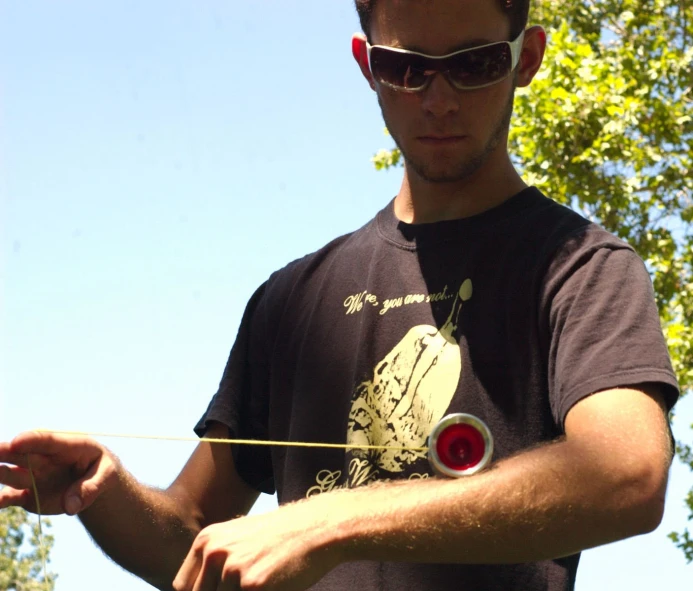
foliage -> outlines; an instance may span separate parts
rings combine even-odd
[[[556,200],[568,204],[631,244],[645,260],[652,277],[661,319],[675,369],[684,395],[693,388],[693,250],[693,66],[693,1],[687,0],[537,0],[530,21],[543,24],[550,38],[543,67],[529,88],[516,91],[515,116],[509,140],[511,156],[529,184],[535,185]],[[385,169],[402,162],[399,150],[382,150],[372,159],[377,169]],[[669,534],[690,563],[693,559],[693,536],[687,531]],[[691,447],[679,442],[678,458],[693,470]],[[693,489],[685,500],[693,520]]]
[[[30,518],[29,514],[22,509],[14,507],[0,511],[0,591],[50,591],[54,590],[55,575],[49,572],[47,581],[43,576],[43,563],[41,552],[38,521]],[[48,560],[48,554],[53,544],[53,536],[43,535],[43,545],[46,563]],[[47,520],[43,520],[44,529],[50,525]]]
[[[403,164],[401,151],[396,148],[391,150],[383,149],[379,150],[372,159],[373,164],[377,170],[383,170]],[[385,129],[385,134],[389,135],[388,129]]]

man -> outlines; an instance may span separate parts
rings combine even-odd
[[[164,492],[140,485],[104,447],[92,440],[29,432],[0,447],[0,481],[10,486],[0,493],[0,507],[16,504],[35,511],[27,455],[37,480],[43,512],[77,514],[95,539],[113,559],[159,588],[186,591],[246,589],[481,590],[573,589],[580,550],[653,530],[660,521],[672,449],[666,415],[678,396],[645,267],[628,246],[524,184],[509,160],[506,145],[514,88],[528,85],[541,65],[546,39],[541,27],[526,28],[527,4],[518,0],[357,0],[365,34],[353,37],[353,54],[380,103],[386,123],[406,159],[401,192],[368,225],[277,272],[251,297],[218,392],[195,429],[208,437],[236,437],[322,443],[389,444],[403,448],[375,451],[200,444],[174,483]],[[460,480],[432,477],[421,447],[431,426],[451,412],[470,412],[488,423],[497,443],[492,468]],[[276,489],[282,506],[271,514],[244,518],[259,493]]]

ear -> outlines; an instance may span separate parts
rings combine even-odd
[[[543,60],[546,46],[547,38],[545,30],[540,26],[533,26],[526,30],[517,73],[517,86],[521,87],[525,87],[529,85],[539,69]]]
[[[375,90],[375,84],[369,68],[368,59],[367,40],[365,35],[361,33],[355,33],[352,38],[352,54],[359,66],[363,75],[367,80],[372,89]]]

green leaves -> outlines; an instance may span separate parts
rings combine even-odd
[[[529,22],[542,24],[548,32],[548,44],[544,64],[530,87],[517,89],[514,118],[509,137],[509,153],[528,184],[536,185],[553,199],[569,205],[631,244],[639,252],[651,273],[662,324],[683,394],[687,394],[693,387],[693,203],[693,11],[690,0],[537,0]],[[398,150],[381,150],[373,160],[379,170],[402,163]],[[688,531],[670,536],[689,561],[693,561],[693,541]],[[679,443],[679,459],[693,469],[693,456]],[[693,490],[687,501],[693,518]]]
[[[666,1],[607,0],[555,2],[550,0],[541,4],[534,19],[548,24],[549,42],[542,72],[528,89],[518,89],[516,115],[509,139],[511,155],[526,178],[553,198],[569,204],[634,246],[645,261],[652,277],[661,318],[675,370],[685,395],[693,386],[693,293],[691,278],[693,267],[693,243],[690,224],[693,218],[693,92],[691,88],[693,67],[693,22],[683,12],[683,4]],[[689,561],[693,561],[693,543],[688,530],[670,535]],[[693,457],[679,444],[679,459],[693,469]],[[588,9],[594,22],[605,23],[599,33],[583,18]],[[693,492],[687,500],[693,518]]]
[[[55,575],[48,573],[48,580],[44,580],[43,573],[43,562],[40,549],[38,521],[31,519],[28,513],[16,506],[0,511],[0,591],[50,591],[54,590]],[[53,536],[44,535],[43,540],[46,562],[48,553],[53,544]],[[51,524],[43,520],[44,527]]]
[[[380,149],[371,160],[377,170],[385,170],[403,164],[401,152],[397,147],[391,150]],[[385,135],[389,135],[388,129],[384,129]]]

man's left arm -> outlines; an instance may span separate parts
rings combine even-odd
[[[466,478],[392,482],[330,493],[281,507],[275,512],[213,525],[200,532],[173,585],[176,591],[215,589],[234,589],[256,588],[289,591],[304,590],[341,562],[360,560],[487,564],[530,562],[573,554],[581,550],[654,530],[660,524],[672,451],[665,404],[656,384],[605,390],[582,399],[569,411],[565,423],[565,437],[498,462],[484,472]]]

